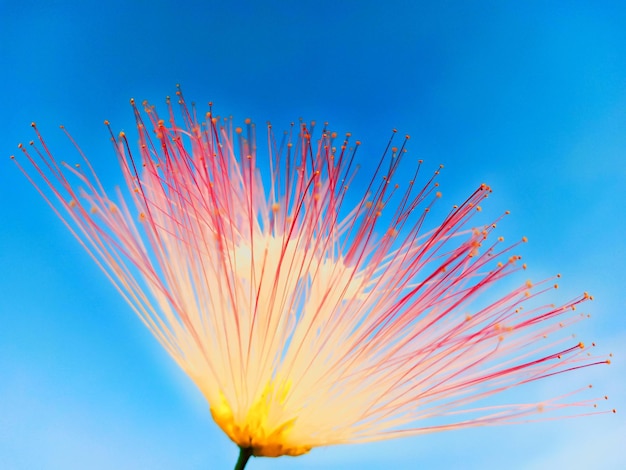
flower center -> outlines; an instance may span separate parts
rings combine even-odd
[[[249,409],[244,420],[238,421],[235,416],[230,405],[222,393],[220,393],[221,402],[211,407],[210,411],[215,421],[222,430],[241,448],[251,448],[253,456],[277,457],[285,455],[296,456],[304,454],[310,451],[311,447],[290,442],[289,435],[297,418],[295,417],[285,420],[277,416],[282,410],[282,406],[290,388],[290,384],[282,382],[278,387],[275,380],[270,381],[254,404]]]

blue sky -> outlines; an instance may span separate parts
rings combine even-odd
[[[522,252],[534,280],[561,272],[563,278],[555,300],[564,301],[585,290],[594,294],[594,302],[584,307],[593,317],[576,328],[580,338],[616,355],[613,365],[586,370],[534,388],[547,395],[593,383],[599,395],[608,394],[619,413],[513,427],[473,429],[374,444],[318,449],[302,458],[255,459],[248,469],[363,468],[510,469],[577,468],[617,469],[626,466],[624,437],[626,333],[624,279],[626,260],[626,163],[626,9],[621,2],[395,1],[311,2],[103,1],[0,2],[1,135],[0,192],[2,216],[0,257],[0,467],[8,469],[231,469],[238,450],[214,425],[202,396],[168,358],[71,236],[8,159],[19,143],[33,139],[29,122],[36,121],[60,160],[76,157],[57,125],[66,125],[110,188],[123,182],[102,120],[109,119],[116,131],[134,127],[128,98],[146,99],[158,105],[181,84],[187,98],[200,104],[213,101],[219,113],[285,127],[300,117],[330,122],[334,130],[351,133],[363,142],[361,157],[375,159],[393,127],[412,135],[409,151],[431,165],[446,164],[440,183],[447,204],[459,202],[484,180],[495,190],[484,208],[495,217],[508,208],[512,213],[499,228],[504,237],[529,236]]]

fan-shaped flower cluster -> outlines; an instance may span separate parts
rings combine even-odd
[[[421,186],[421,161],[406,166],[406,137],[396,149],[391,140],[367,185],[362,184],[355,157],[360,142],[350,143],[351,137],[339,138],[325,126],[298,124],[278,139],[267,125],[267,148],[257,149],[256,126],[248,120],[241,129],[209,112],[203,120],[185,104],[179,91],[183,123],[177,125],[171,104],[167,123],[146,103],[145,118],[135,106],[140,154],[132,155],[126,135],[112,136],[128,190],[109,195],[87,161],[75,166],[56,162],[41,137],[31,151],[21,146],[35,171],[25,171],[165,349],[205,395],[217,425],[247,453],[259,456],[301,455],[318,446],[376,440],[470,426],[517,422],[531,414],[593,403],[571,400],[571,393],[542,402],[489,407],[473,403],[516,386],[607,360],[593,358],[580,341],[556,333],[582,317],[574,307],[591,297],[587,294],[557,307],[540,299],[556,286],[553,279],[533,285],[527,281],[503,293],[498,281],[524,267],[509,245],[491,235],[500,219],[473,227],[472,219],[491,190],[484,184],[435,224],[430,219],[438,193],[437,172]]]

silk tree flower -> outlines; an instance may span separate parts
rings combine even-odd
[[[522,422],[539,413],[545,418],[593,413],[595,400],[574,397],[583,388],[538,402],[488,405],[483,400],[532,382],[610,360],[592,355],[584,344],[563,331],[586,316],[574,310],[591,296],[586,293],[561,306],[545,301],[543,295],[557,287],[553,278],[533,284],[524,280],[511,289],[509,275],[526,269],[514,251],[524,239],[510,245],[492,235],[501,216],[486,224],[471,224],[491,190],[484,184],[435,224],[430,219],[439,196],[436,170],[423,186],[418,186],[422,162],[407,162],[407,136],[396,149],[391,139],[367,184],[362,183],[355,157],[360,144],[338,136],[325,126],[298,124],[279,137],[268,123],[263,151],[257,148],[256,126],[247,119],[242,129],[210,112],[201,120],[178,91],[179,116],[168,99],[167,123],[145,102],[143,115],[133,101],[140,151],[134,154],[126,134],[111,135],[128,189],[107,193],[86,157],[77,166],[56,161],[33,123],[38,142],[21,148],[31,170],[14,160],[106,274],[146,326],[207,398],[214,421],[241,450],[237,468],[243,468],[250,456],[302,455],[319,446],[365,442],[475,426]]]

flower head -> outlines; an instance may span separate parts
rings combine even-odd
[[[486,407],[481,400],[522,384],[609,360],[594,357],[581,342],[559,332],[585,316],[573,310],[590,297],[587,293],[559,307],[540,299],[557,285],[552,278],[535,284],[524,282],[502,294],[501,279],[526,268],[512,250],[525,239],[511,245],[491,236],[500,218],[486,224],[472,225],[472,219],[491,190],[484,184],[434,225],[429,214],[439,196],[436,171],[421,187],[421,162],[412,163],[414,174],[405,175],[407,135],[396,149],[393,135],[368,184],[362,185],[355,158],[359,144],[313,124],[300,123],[278,138],[267,124],[267,148],[257,150],[256,126],[248,119],[242,129],[210,112],[202,120],[177,92],[182,114],[178,119],[168,99],[168,123],[146,102],[143,116],[134,103],[140,153],[134,154],[125,134],[111,135],[128,189],[109,196],[87,160],[76,166],[56,162],[35,126],[39,142],[31,151],[20,145],[43,185],[22,169],[83,244],[151,332],[205,395],[215,422],[240,447],[255,456],[300,455],[317,446],[369,441],[463,427],[522,421],[532,414],[594,403],[571,399],[573,392],[541,402]]]

